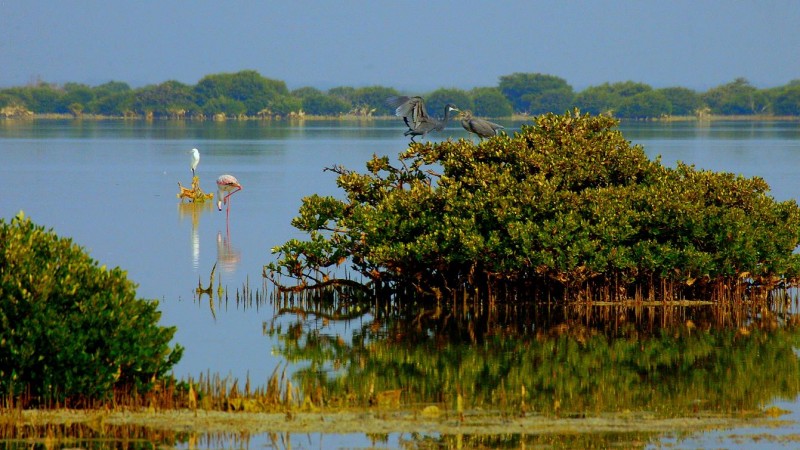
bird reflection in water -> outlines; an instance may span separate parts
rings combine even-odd
[[[195,270],[199,268],[200,250],[199,221],[201,216],[204,212],[213,210],[213,204],[210,202],[196,202],[184,203],[182,202],[178,204],[178,214],[181,221],[188,217],[190,218],[192,223],[190,236],[191,242],[192,266]]]
[[[226,233],[223,238],[221,231],[217,233],[217,261],[224,272],[231,272],[235,271],[241,259],[240,252],[231,245],[229,218],[231,196],[244,188],[233,175],[225,174],[220,176],[217,180],[218,191],[217,196],[217,207],[220,212],[223,205],[227,205],[226,212]]]
[[[225,273],[235,272],[241,259],[241,254],[239,250],[232,245],[231,241],[229,228],[227,226],[225,236],[219,231],[217,235],[217,263]]]

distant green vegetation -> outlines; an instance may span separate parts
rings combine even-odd
[[[77,83],[67,83],[61,86],[43,82],[27,86],[0,89],[0,117],[36,114],[59,114],[157,118],[269,118],[302,115],[327,116],[380,116],[393,114],[385,102],[386,97],[400,93],[392,87],[374,86],[357,88],[344,86],[323,91],[313,87],[304,87],[290,91],[284,81],[267,78],[252,70],[206,75],[194,86],[171,80],[134,89],[124,82],[113,81],[93,87]],[[425,96],[429,112],[440,115],[445,104],[454,103],[463,110],[470,108],[476,115],[490,117],[507,117],[514,114],[535,115],[551,112],[560,113],[576,108],[593,114],[610,113],[619,118],[645,119],[673,116],[735,115],[800,116],[800,78],[777,88],[757,89],[743,77],[701,93],[684,87],[654,88],[646,84],[632,81],[602,84],[577,92],[563,79],[556,76],[534,73],[516,73],[500,77],[497,87],[478,87],[468,90],[442,88],[426,93],[413,93]]]
[[[772,287],[777,281],[796,278],[800,272],[800,256],[792,252],[800,243],[800,209],[795,201],[775,202],[764,179],[704,171],[680,163],[674,170],[648,158],[641,146],[633,146],[616,127],[619,122],[607,116],[575,113],[541,115],[512,136],[499,136],[477,145],[465,140],[410,145],[395,165],[388,158],[375,156],[366,163],[366,174],[335,166],[343,196],[306,196],[292,225],[310,235],[307,241],[294,239],[272,249],[279,259],[266,267],[267,274],[281,286],[296,278],[301,287],[330,285],[340,265],[346,264],[373,286],[399,292],[417,291],[441,297],[464,291],[490,293],[506,292],[510,298],[560,300],[691,299],[726,301],[742,296],[749,285]]]
[[[119,268],[109,270],[96,264],[83,250],[69,239],[59,237],[20,214],[9,223],[0,218],[0,400],[13,400],[20,396],[27,404],[80,406],[95,400],[108,400],[116,393],[145,393],[158,381],[163,380],[182,356],[182,347],[168,347],[176,328],[157,326],[161,313],[156,309],[159,303],[136,298],[135,286]]]

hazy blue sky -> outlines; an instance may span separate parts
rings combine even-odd
[[[19,86],[39,79],[53,83],[77,82],[95,85],[113,80],[127,82],[133,87],[173,80],[195,85],[206,74],[253,69],[265,76],[285,81],[290,88],[382,85],[403,90],[425,92],[442,87],[468,88],[497,85],[500,76],[519,72],[542,73],[562,77],[577,90],[600,83],[633,80],[657,87],[680,86],[703,90],[744,77],[759,88],[779,86],[800,77],[800,1],[674,0],[644,1],[418,1],[410,0],[264,1],[0,0],[0,87]]]

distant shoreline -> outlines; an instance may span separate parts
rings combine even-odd
[[[216,122],[237,121],[286,121],[357,120],[365,121],[376,120],[397,120],[397,117],[391,115],[375,116],[342,115],[336,116],[324,116],[308,115],[281,117],[240,116],[236,117],[185,117],[181,118],[171,117],[150,118],[142,116],[111,116],[88,114],[77,116],[70,114],[60,114],[50,113],[8,117],[0,116],[0,120],[91,120],[95,121],[110,120],[137,121],[174,121],[178,122],[195,121],[203,122],[208,121]],[[746,115],[713,115],[693,116],[666,116],[654,118],[633,119],[629,118],[618,118],[622,122],[713,122],[717,121],[790,122],[800,122],[800,116]],[[489,118],[495,120],[502,120],[523,121],[530,120],[537,116],[516,114],[508,117]]]

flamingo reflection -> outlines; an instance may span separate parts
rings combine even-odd
[[[223,237],[222,233],[218,231],[217,238],[217,262],[223,271],[229,273],[235,271],[241,259],[241,254],[239,250],[232,245],[229,231],[226,231],[225,237]]]

